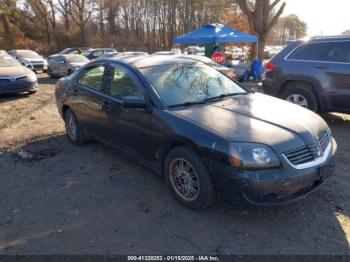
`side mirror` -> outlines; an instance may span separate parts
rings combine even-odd
[[[137,99],[129,98],[127,99],[123,99],[123,106],[127,108],[139,108],[146,109],[147,107],[147,106],[146,102],[142,99]]]

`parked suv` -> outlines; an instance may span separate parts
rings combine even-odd
[[[307,108],[314,111],[350,113],[350,36],[338,36],[336,37],[324,37],[312,38],[307,41],[299,40],[289,42],[286,48],[273,58],[266,65],[266,77],[263,82],[263,88],[265,93],[281,98]]]

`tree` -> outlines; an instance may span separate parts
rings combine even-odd
[[[80,34],[80,43],[83,47],[87,44],[86,33],[86,26],[91,19],[93,14],[96,9],[96,1],[92,0],[71,0],[70,5],[70,10],[68,11],[72,19],[77,26],[78,26]]]
[[[268,36],[273,27],[277,24],[278,20],[283,13],[286,5],[285,1],[281,2],[281,0],[273,0],[271,3],[271,0],[232,0],[232,3],[236,3],[242,11],[247,17],[251,33],[256,34],[259,38],[258,53],[259,51],[259,59],[263,60],[265,46],[267,41]]]
[[[64,48],[81,45],[95,47],[105,47],[113,46],[120,50],[135,50],[154,51],[164,49],[171,49],[174,37],[187,33],[203,25],[215,22],[222,23],[249,32],[249,26],[246,18],[240,10],[232,12],[230,0],[25,0],[0,0],[0,5],[7,4],[2,9],[7,15],[0,14],[0,48],[12,49],[20,47],[37,49],[45,54],[50,54]],[[10,40],[12,34],[14,40]]]
[[[4,33],[6,36],[4,46],[10,46],[13,42],[14,44],[14,36],[12,26],[10,19],[14,14],[16,10],[16,4],[17,4],[15,0],[0,0],[0,21],[2,24],[4,29]]]
[[[278,22],[277,24],[271,31],[268,38],[268,42],[269,44],[280,45],[284,45],[287,41],[292,40],[299,39],[305,37],[307,33],[307,27],[306,23],[300,20],[297,15],[293,14],[292,14],[285,17],[281,17]]]

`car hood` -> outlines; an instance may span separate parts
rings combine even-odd
[[[27,68],[23,66],[15,66],[11,67],[0,67],[0,77],[6,77],[23,76],[27,75],[32,72]]]
[[[21,60],[33,63],[38,63],[47,61],[43,58],[21,58]]]
[[[179,109],[171,112],[182,118],[194,122],[198,125],[211,131],[226,140],[232,142],[253,142],[260,143],[272,146],[276,152],[280,153],[308,144],[313,144],[328,128],[324,120],[316,114],[308,110],[285,101],[262,94],[256,93],[254,94],[240,95],[214,103],[209,103],[202,106],[194,106],[183,109]]]

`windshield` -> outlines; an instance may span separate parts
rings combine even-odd
[[[86,57],[79,55],[75,55],[77,56],[69,56],[65,58],[67,59],[69,63],[85,63],[89,62],[89,58],[88,60]]]
[[[67,48],[63,50],[58,54],[63,54],[68,53],[71,49],[72,48]]]
[[[21,64],[16,60],[9,56],[0,56],[0,67],[8,67],[21,66]]]
[[[161,65],[152,67],[140,68],[141,71],[147,79],[153,86],[159,95],[169,107],[187,103],[196,103],[204,102],[211,98],[222,96],[231,95],[239,93],[246,93],[246,91],[220,72],[202,63],[188,63],[184,64],[179,64]]]
[[[17,51],[17,55],[20,57],[25,58],[41,58],[41,56],[37,53],[35,51],[25,50],[19,50],[21,51]]]

